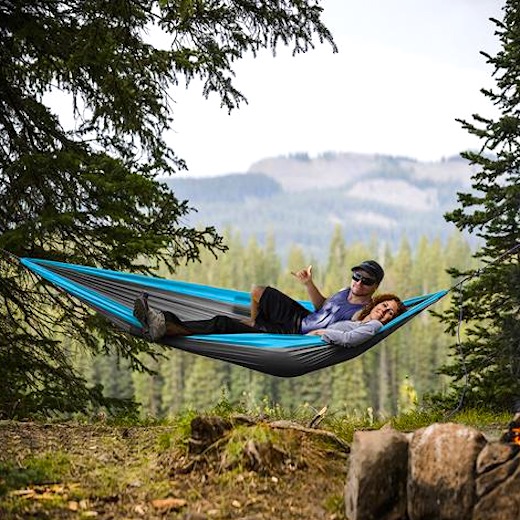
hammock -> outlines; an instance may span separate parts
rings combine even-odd
[[[117,327],[133,335],[142,336],[141,325],[133,315],[134,300],[143,292],[149,293],[149,305],[154,308],[175,313],[183,320],[193,320],[208,319],[218,314],[240,319],[249,318],[250,295],[246,292],[136,274],[124,273],[85,266],[38,259],[21,258],[20,262],[27,268],[104,315]],[[184,337],[166,337],[159,342],[182,350],[231,363],[274,376],[295,377],[340,363],[360,355],[378,343],[422,311],[445,296],[449,292],[445,290],[405,300],[407,311],[382,327],[375,336],[363,344],[349,348],[328,344],[316,336],[271,334],[266,333],[197,335]],[[311,310],[311,302],[300,302]]]

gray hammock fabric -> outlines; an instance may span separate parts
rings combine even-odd
[[[208,319],[218,314],[241,319],[249,316],[250,295],[245,292],[143,275],[124,273],[86,266],[37,259],[21,258],[20,263],[44,279],[77,298],[103,315],[119,328],[133,335],[142,336],[140,324],[132,314],[135,299],[144,292],[148,293],[150,307],[175,313],[183,320],[195,320]],[[166,337],[160,343],[186,351],[242,366],[263,373],[280,377],[292,377],[299,376],[349,360],[365,352],[402,326],[422,311],[442,298],[449,291],[445,290],[409,299],[404,302],[408,310],[383,327],[374,337],[359,346],[348,348],[327,344],[317,336],[271,334],[261,333],[199,335],[183,337]],[[311,309],[310,302],[300,302]]]

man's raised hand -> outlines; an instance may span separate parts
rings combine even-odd
[[[300,270],[296,272],[291,272],[291,274],[297,278],[302,284],[307,284],[311,282],[312,280],[312,265],[309,265],[308,267]]]

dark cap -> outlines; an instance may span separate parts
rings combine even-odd
[[[378,284],[383,280],[384,276],[384,270],[376,261],[372,260],[367,260],[360,263],[359,265],[352,267],[352,271],[359,270],[363,270],[370,274],[374,276]]]

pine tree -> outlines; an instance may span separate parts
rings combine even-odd
[[[223,394],[228,392],[221,370],[223,363],[201,356],[196,356],[190,371],[186,374],[185,385],[185,393],[184,398],[186,407],[203,410],[213,407],[219,401]]]
[[[172,348],[160,363],[159,368],[161,376],[164,382],[161,391],[162,413],[166,416],[172,416],[179,412],[185,408],[184,396],[184,392],[187,368],[193,360],[193,355]]]
[[[309,263],[302,250],[299,246],[292,245],[289,250],[289,252],[286,269],[281,272],[278,287],[281,291],[289,295],[296,300],[301,299],[308,300],[308,294],[304,285],[299,282],[295,277],[290,274],[308,266]],[[313,277],[317,285],[319,286],[320,273],[319,273],[316,265],[313,265]]]
[[[266,285],[271,285],[276,284],[281,272],[281,262],[276,250],[276,242],[274,233],[269,232],[266,238],[266,242],[262,256],[263,260],[261,272],[259,274],[260,278],[254,282]]]
[[[132,372],[132,377],[135,399],[140,405],[141,417],[157,417],[161,416],[163,407],[161,399],[163,382],[163,377],[158,371],[159,367],[159,363],[157,359],[151,359],[147,364],[153,372],[140,372],[136,371]]]
[[[409,330],[405,332],[401,330],[393,334],[378,345],[373,355],[377,358],[378,365],[375,367],[378,373],[377,384],[377,399],[374,405],[375,409],[386,415],[397,412],[397,405],[400,381],[403,376],[401,372],[406,371],[406,367],[412,355],[412,342],[410,341]],[[411,247],[407,238],[403,237],[399,249],[395,255],[386,252],[385,267],[384,292],[392,292],[403,298],[410,295],[410,287],[413,286],[412,275],[413,261]]]
[[[483,269],[479,275],[460,287],[461,294],[455,294],[450,311],[443,317],[450,331],[455,335],[459,318],[459,295],[463,304],[464,336],[460,345],[461,359],[458,345],[453,345],[454,363],[443,368],[444,373],[454,378],[455,398],[464,387],[465,405],[507,409],[520,395],[520,272],[519,253],[520,216],[520,70],[518,66],[520,53],[520,2],[516,0],[505,0],[503,21],[493,20],[502,47],[496,56],[485,55],[492,68],[496,87],[481,90],[497,111],[497,116],[491,119],[474,114],[472,122],[461,120],[463,127],[481,140],[482,146],[479,152],[466,152],[462,155],[479,168],[472,178],[472,192],[459,194],[459,207],[445,217],[460,229],[475,233],[483,242],[475,255]],[[453,273],[458,276],[459,271],[454,268]]]
[[[190,210],[187,201],[178,200],[166,185],[156,182],[157,175],[165,176],[187,167],[163,139],[173,124],[172,97],[179,84],[201,79],[204,97],[214,93],[230,111],[246,99],[234,86],[232,65],[247,53],[288,45],[296,54],[314,48],[314,37],[335,47],[330,33],[321,21],[322,8],[310,0],[284,0],[258,4],[254,2],[154,1],[135,2],[95,0],[2,2],[0,42],[0,138],[0,247],[19,256],[41,257],[83,264],[98,264],[106,268],[147,271],[161,260],[173,270],[179,264],[199,258],[201,247],[218,252],[226,248],[212,225],[197,229],[183,225]],[[111,351],[130,360],[131,366],[141,366],[139,353],[154,351],[143,342],[109,331],[104,320],[92,316],[66,298],[42,288],[7,260],[1,259],[0,296],[0,417],[59,409],[82,409],[91,401],[103,401],[99,391],[90,391],[55,337],[63,331],[96,352],[100,338],[95,334],[108,335]],[[49,95],[59,98],[61,106],[75,116],[72,125],[62,121],[47,105]],[[153,29],[161,29],[163,37],[156,48],[147,34]]]
[[[362,358],[357,357],[346,363],[342,363],[333,367],[331,371],[333,379],[332,407],[344,413],[363,415],[364,411],[369,406],[368,395],[368,390],[365,381],[364,366]]]
[[[447,359],[447,336],[443,334],[442,328],[438,322],[431,317],[430,309],[419,315],[407,325],[405,340],[407,345],[408,357],[400,373],[401,382],[414,380],[413,385],[420,395],[429,392],[442,390],[438,385],[439,378],[436,372]],[[448,288],[450,281],[449,277],[446,273],[447,264],[445,260],[446,253],[439,239],[429,241],[423,236],[419,242],[412,268],[411,275],[413,291],[409,296],[431,293]],[[433,309],[440,310],[448,300],[444,299],[437,303]]]
[[[338,224],[334,229],[329,248],[329,252],[327,266],[325,274],[325,280],[323,290],[323,294],[327,296],[333,294],[338,291],[341,287],[345,286],[345,278],[348,273],[348,269],[346,265],[346,245],[344,240],[342,227]]]

